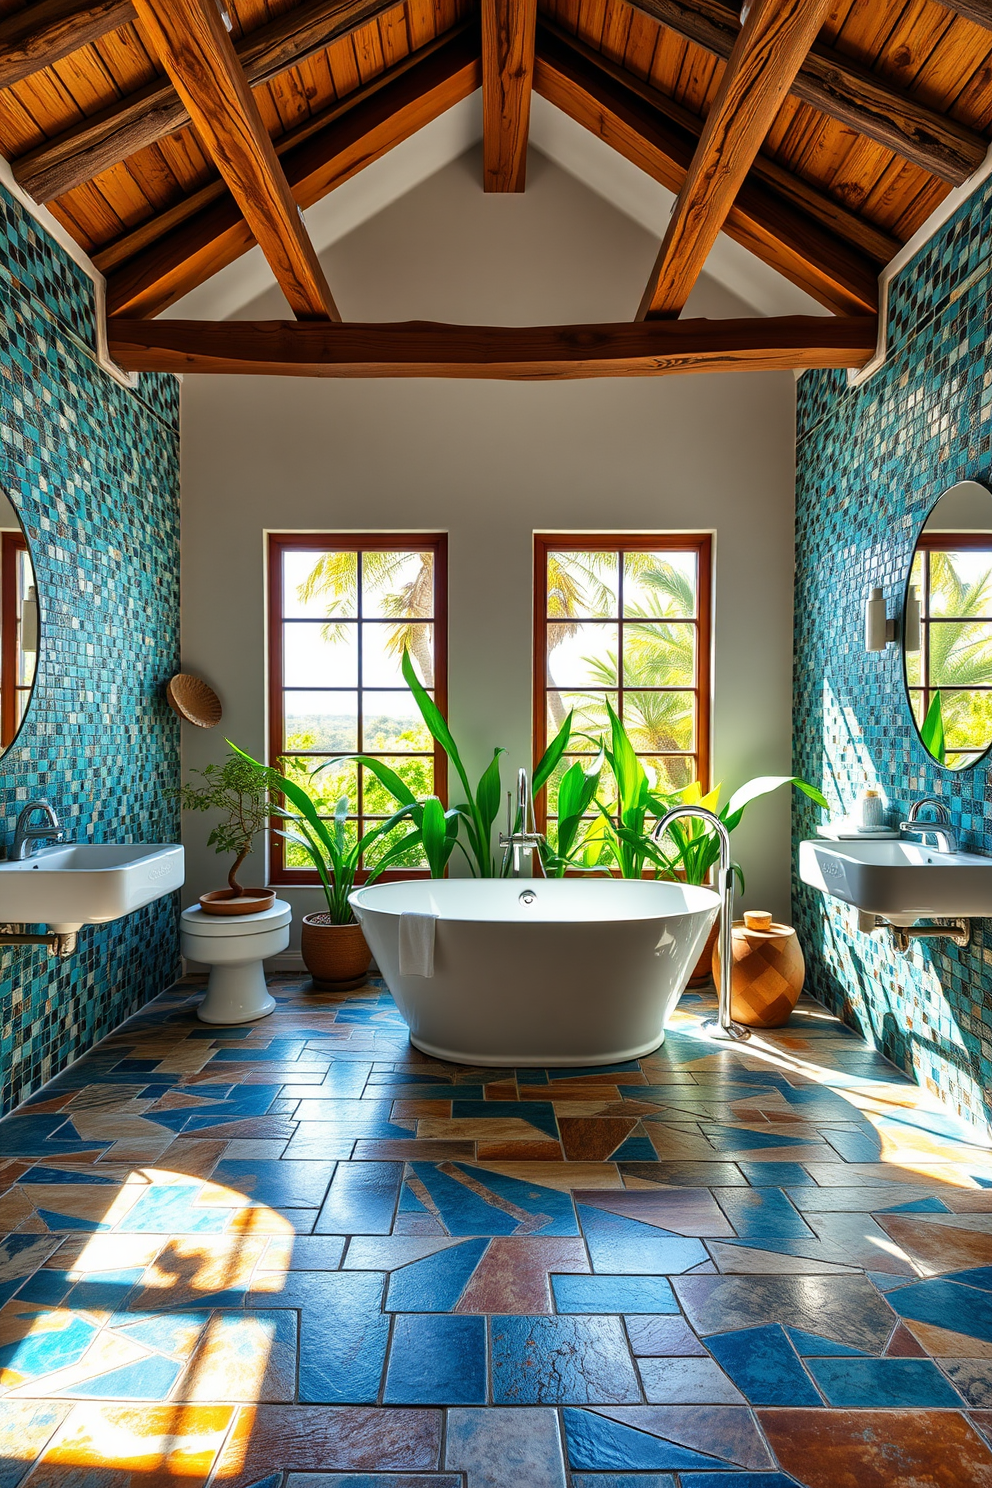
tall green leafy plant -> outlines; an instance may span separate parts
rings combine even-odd
[[[729,832],[733,832],[742,820],[747,807],[751,802],[784,786],[794,786],[821,807],[828,808],[828,801],[818,789],[796,776],[765,776],[754,778],[738,789],[724,806],[720,806],[720,785],[704,796],[698,781],[682,792],[676,799],[684,804],[698,804],[717,815]],[[672,824],[666,835],[676,849],[670,860],[672,865],[689,884],[703,885],[719,860],[720,844],[717,834],[699,819],[683,818]],[[739,864],[733,863],[733,867],[741,889],[745,886],[743,873]]]
[[[937,763],[944,765],[946,760],[946,744],[941,693],[938,689],[933,695],[925,717],[920,729],[921,740],[927,750]]]
[[[275,769],[264,766],[232,744],[235,753],[265,777],[271,797],[270,811],[287,824],[279,834],[302,849],[317,872],[325,897],[329,917],[333,925],[347,925],[354,919],[349,902],[364,855],[409,815],[408,808],[402,807],[387,820],[377,824],[359,838],[348,831],[349,802],[346,795],[337,802],[331,820],[323,818],[310,798],[297,782]],[[420,839],[420,831],[414,828],[406,836],[390,846],[373,864],[365,866],[365,882],[370,883]]]

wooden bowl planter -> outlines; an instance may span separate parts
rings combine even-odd
[[[748,911],[733,927],[733,961],[731,991],[731,1015],[734,1020],[748,1027],[767,1028],[781,1027],[788,1022],[804,985],[805,967],[803,954],[794,929],[774,922],[770,912]],[[713,951],[712,966],[714,980],[719,984],[720,956],[718,942]]]
[[[338,992],[353,990],[365,985],[372,955],[358,922],[343,925],[333,924],[329,913],[311,913],[303,917],[301,932],[301,953],[316,990]]]
[[[185,720],[198,727],[209,728],[216,726],[222,718],[222,707],[216,694],[205,681],[191,674],[178,673],[171,678],[166,687],[167,700],[174,711]]]
[[[247,888],[239,893],[228,888],[209,892],[199,896],[199,904],[204,913],[219,916],[239,916],[259,913],[271,908],[275,900],[275,891],[265,888]]]

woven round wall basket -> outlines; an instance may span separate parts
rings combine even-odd
[[[172,677],[166,687],[167,700],[174,711],[186,721],[200,728],[210,728],[216,726],[222,718],[222,707],[216,694],[206,682],[191,674],[179,673]]]

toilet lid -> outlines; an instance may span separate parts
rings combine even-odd
[[[219,916],[207,914],[197,905],[183,910],[181,916],[181,929],[184,934],[208,937],[242,936],[271,931],[287,925],[292,920],[292,908],[289,903],[276,899],[270,908],[257,913],[240,916]]]

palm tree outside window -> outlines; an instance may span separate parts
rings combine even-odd
[[[954,770],[972,765],[987,752],[992,735],[992,538],[985,534],[936,531],[924,531],[918,540],[909,581],[915,587],[920,605],[920,650],[905,653],[906,683],[917,728],[926,739],[934,736],[935,715],[939,715],[940,762]]]

